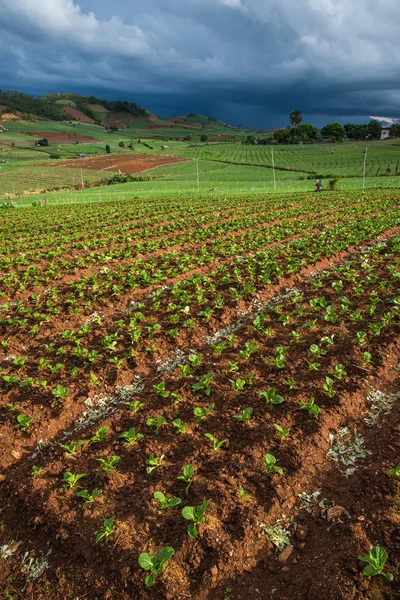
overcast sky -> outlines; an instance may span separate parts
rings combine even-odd
[[[399,0],[0,0],[0,89],[16,89],[35,94],[53,91],[70,91],[112,99],[126,99],[139,103],[160,116],[198,112],[211,115],[234,124],[242,123],[254,127],[276,127],[288,124],[288,114],[295,108],[303,112],[305,122],[312,122],[318,126],[334,121],[366,122],[371,114],[400,117],[400,19]]]

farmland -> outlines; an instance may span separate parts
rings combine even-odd
[[[396,189],[293,194],[268,194],[261,203],[258,194],[176,196],[170,195],[132,200],[125,184],[115,187],[115,199],[84,204],[3,210],[0,226],[0,427],[0,574],[7,597],[53,600],[76,598],[123,600],[246,600],[272,598],[283,600],[334,600],[397,599],[399,590],[399,480],[398,476],[399,354],[400,192]],[[357,557],[367,555],[372,544],[387,550],[386,576],[364,576]],[[178,177],[195,162],[159,167],[159,178]],[[213,159],[200,162],[202,175],[231,167]],[[266,167],[232,166],[232,170],[247,169],[243,182]]]

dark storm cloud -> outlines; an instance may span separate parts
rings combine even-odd
[[[131,99],[162,115],[192,111],[203,112],[235,123],[242,122],[252,126],[278,126],[287,122],[287,114],[295,107],[318,125],[330,120],[365,120],[371,113],[400,116],[400,16],[396,0],[288,0],[145,0],[79,0],[0,0],[0,87],[36,93],[69,90],[111,98]]]

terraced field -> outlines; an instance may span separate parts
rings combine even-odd
[[[235,600],[275,598],[282,600],[336,600],[397,599],[399,592],[399,479],[398,474],[400,307],[400,192],[376,190],[367,192],[268,196],[268,204],[252,197],[164,199],[5,211],[0,226],[0,427],[0,575],[5,593],[14,599],[97,598],[119,600]],[[358,557],[367,555],[374,545],[388,556],[382,575],[366,576]]]

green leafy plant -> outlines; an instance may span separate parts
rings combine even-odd
[[[147,466],[146,470],[149,475],[153,470],[154,470],[160,466],[164,458],[164,455],[161,455],[160,458],[156,457],[152,452],[149,457],[145,462]]]
[[[109,518],[104,520],[103,527],[99,529],[96,533],[95,543],[99,543],[102,539],[108,540],[109,537],[113,534],[114,530],[114,528],[115,516]]]
[[[33,422],[33,418],[31,418],[24,414],[19,414],[17,417],[17,423],[16,427],[20,427],[23,431],[26,431],[32,423]]]
[[[387,473],[389,475],[393,475],[397,478],[400,479],[400,465],[397,466],[393,468],[388,470]]]
[[[192,390],[193,392],[197,392],[202,391],[206,396],[210,396],[212,391],[211,384],[211,379],[213,378],[214,374],[215,373],[210,372],[202,377],[200,381],[192,385]]]
[[[254,409],[250,407],[245,409],[239,414],[232,417],[234,418],[245,423],[249,423],[250,421],[253,410]]]
[[[326,377],[325,380],[326,380],[324,385],[323,386],[323,390],[329,398],[333,398],[336,395],[333,389],[333,381],[330,377]]]
[[[384,573],[383,569],[387,560],[387,553],[385,549],[379,546],[373,546],[373,547],[367,556],[358,556],[358,559],[368,564],[363,568],[363,573],[368,576],[383,575],[388,581],[393,582],[393,575],[390,573]]]
[[[177,433],[179,434],[183,434],[187,431],[188,425],[188,424],[181,422],[183,421],[179,418],[172,420],[172,424],[175,428]]]
[[[319,407],[315,402],[315,400],[312,396],[308,401],[307,403],[302,401],[299,410],[306,410],[309,414],[311,416],[317,420],[321,409]]]
[[[101,426],[97,431],[94,436],[90,439],[89,444],[89,446],[95,443],[100,443],[106,440],[107,435],[106,435],[109,428],[106,426]]]
[[[67,488],[71,489],[77,484],[79,480],[88,476],[85,474],[74,474],[71,472],[66,472],[63,477],[63,479]]]
[[[183,469],[183,474],[178,476],[177,478],[178,480],[183,481],[188,484],[185,490],[186,496],[188,496],[189,490],[190,487],[193,481],[193,478],[195,471],[194,467],[191,465],[186,465]]]
[[[245,499],[248,494],[247,493],[243,487],[239,487],[237,491],[237,495],[239,498],[240,499]]]
[[[222,446],[226,444],[228,440],[226,439],[220,441],[211,434],[209,433],[205,433],[204,436],[205,437],[211,441],[213,448],[215,451],[219,450]]]
[[[56,399],[60,400],[64,400],[67,399],[68,395],[68,390],[67,388],[60,385],[58,385],[52,390],[52,394]]]
[[[126,402],[125,405],[131,410],[135,413],[141,408],[144,404],[138,400],[137,401],[131,402]]]
[[[160,428],[166,423],[166,419],[163,417],[151,417],[146,420],[146,425],[150,427],[155,429],[155,432],[157,436],[159,433]]]
[[[154,493],[154,497],[157,502],[158,502],[161,509],[166,509],[174,507],[180,504],[181,503],[181,499],[177,497],[167,498],[163,492],[159,491],[158,491]]]
[[[158,554],[157,556],[146,553],[141,553],[138,560],[140,566],[145,570],[150,572],[145,578],[145,584],[148,588],[154,585],[157,575],[163,572],[166,563],[171,559],[175,552],[172,547],[164,547]]]
[[[144,435],[140,433],[137,433],[135,427],[131,428],[127,431],[123,432],[118,438],[124,440],[125,444],[128,445],[132,445],[138,442],[139,440],[144,438]]]
[[[266,454],[263,458],[263,464],[265,469],[268,474],[272,474],[277,473],[280,475],[284,474],[283,473],[283,469],[277,464],[277,459],[271,454]]]
[[[276,388],[273,387],[268,389],[268,391],[260,390],[259,392],[259,396],[264,399],[266,403],[269,410],[272,410],[273,406],[276,405],[282,404],[284,402],[284,398],[281,396],[276,394]]]
[[[290,433],[290,429],[286,429],[281,426],[278,424],[274,423],[274,427],[275,427],[280,439],[280,440],[284,440],[288,435]]]
[[[95,490],[94,488],[90,494],[87,489],[79,490],[76,495],[84,500],[84,505],[86,506],[91,504],[94,503],[95,499],[102,493],[102,490],[95,488]]]
[[[206,418],[214,411],[214,407],[215,407],[214,403],[211,403],[207,409],[204,409],[200,407],[196,407],[193,411],[196,418],[196,423],[198,423],[202,420]]]
[[[197,524],[204,521],[205,513],[209,503],[209,500],[205,500],[201,505],[197,506],[188,506],[182,509],[182,515],[186,520],[193,521],[188,527],[188,533],[189,537],[196,539],[198,537]]]
[[[346,374],[345,366],[342,364],[337,364],[335,367],[335,368],[331,374],[335,377],[340,380],[342,377],[346,376],[347,372]]]
[[[79,448],[83,447],[84,441],[82,440],[78,440],[77,442],[73,442],[70,444],[60,444],[60,447],[64,450],[67,455],[71,456],[75,456],[77,453]]]
[[[114,455],[108,459],[104,459],[100,458],[96,459],[100,464],[101,467],[103,471],[107,472],[107,473],[115,470],[116,468],[117,463],[120,461],[121,457]]]

